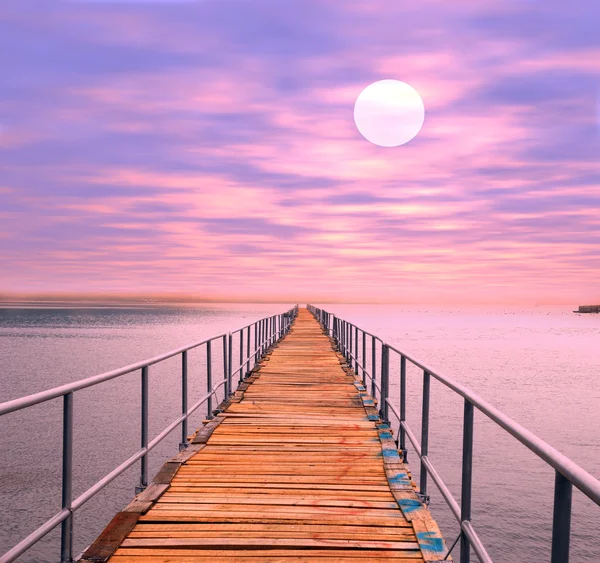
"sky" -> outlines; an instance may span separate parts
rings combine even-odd
[[[178,0],[3,0],[0,4],[0,294],[131,294],[189,296],[200,299],[341,302],[579,304],[600,302],[600,3],[596,0],[419,0]],[[365,87],[383,78],[405,81],[422,96],[426,117],[420,133],[406,145],[380,148],[363,138],[353,120],[354,102]]]

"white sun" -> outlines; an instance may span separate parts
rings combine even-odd
[[[396,80],[387,79],[372,83],[362,91],[355,102],[354,111],[354,119],[359,132],[369,141],[377,145],[385,147],[393,147],[405,144],[415,137],[421,129],[424,121],[425,111],[423,102],[417,91],[406,83]]]

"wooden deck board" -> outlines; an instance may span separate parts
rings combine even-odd
[[[390,449],[389,430],[383,435],[365,409],[371,397],[362,397],[354,384],[358,379],[344,367],[330,340],[307,310],[301,308],[290,332],[262,362],[237,397],[219,416],[219,421],[199,434],[204,444],[196,454],[182,462],[167,488],[146,513],[140,514],[134,526],[129,525],[108,559],[113,563],[224,561],[359,561],[396,561],[408,563],[442,560],[447,548],[427,509],[418,502],[408,469],[396,457],[384,456],[381,448]],[[391,486],[388,477],[395,476]]]

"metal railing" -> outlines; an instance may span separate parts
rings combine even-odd
[[[273,344],[287,334],[298,310],[297,306],[284,313],[267,317],[229,333],[218,335],[115,370],[51,389],[9,401],[0,404],[0,416],[58,398],[63,397],[62,468],[62,505],[61,510],[12,548],[0,557],[0,563],[12,562],[60,524],[61,528],[61,563],[71,563],[73,559],[73,513],[97,493],[139,460],[140,464],[140,483],[136,490],[136,495],[148,486],[148,453],[181,424],[181,437],[180,450],[187,447],[188,419],[199,407],[207,403],[207,418],[213,418],[212,399],[220,387],[224,386],[224,399],[232,394],[232,377],[239,373],[239,382],[245,378]],[[74,393],[139,370],[141,375],[141,414],[140,427],[141,447],[138,451],[76,498],[72,499],[73,467],[73,411]],[[181,415],[150,441],[148,434],[149,410],[149,367],[174,356],[181,356]],[[206,372],[207,394],[188,408],[188,351],[205,345],[206,353]],[[222,340],[223,358],[223,380],[213,385],[212,344]],[[239,366],[233,371],[233,337],[239,333],[240,343]],[[250,350],[251,332],[254,336],[254,352]],[[246,342],[246,356],[244,361],[243,349],[244,333]]]
[[[371,395],[378,400],[380,418],[388,423],[390,411],[399,422],[399,431],[396,441],[406,463],[407,459],[406,437],[410,441],[421,463],[419,490],[422,497],[427,500],[428,476],[433,480],[460,526],[460,535],[451,547],[449,553],[460,539],[461,549],[461,563],[469,563],[471,547],[482,563],[492,563],[491,558],[484,547],[471,522],[471,505],[474,409],[476,408],[524,445],[547,464],[555,470],[554,500],[551,557],[551,563],[568,563],[569,557],[572,490],[574,486],[594,502],[600,506],[600,481],[540,438],[516,422],[466,387],[434,370],[422,362],[395,348],[368,332],[322,309],[308,305],[309,309],[325,330],[332,335],[340,351],[365,385],[368,377],[371,384]],[[428,458],[429,441],[430,394],[431,377],[464,398],[462,457],[461,501],[460,506]],[[406,422],[406,373],[407,361],[423,371],[421,444]],[[389,365],[390,351],[399,356],[400,400],[398,409],[389,398]],[[371,346],[371,372],[368,372],[366,346],[367,337]],[[377,345],[380,350],[380,377],[377,383]]]

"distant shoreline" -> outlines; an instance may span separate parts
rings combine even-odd
[[[264,305],[269,304],[277,305],[280,303],[258,302],[235,302],[213,301],[123,301],[76,301],[66,300],[64,301],[0,301],[0,309],[15,309],[19,308],[24,309],[28,308],[35,309],[71,308],[76,309],[84,308],[93,309],[116,308],[125,308],[148,309],[163,307],[200,306],[214,306],[225,305],[248,304]]]
[[[58,308],[63,309],[69,308],[76,309],[94,309],[117,308],[131,308],[146,309],[153,308],[157,306],[161,306],[174,305],[165,303],[157,304],[122,303],[104,303],[100,304],[95,302],[93,303],[53,302],[45,302],[41,303],[31,302],[0,302],[0,309],[54,309]]]

